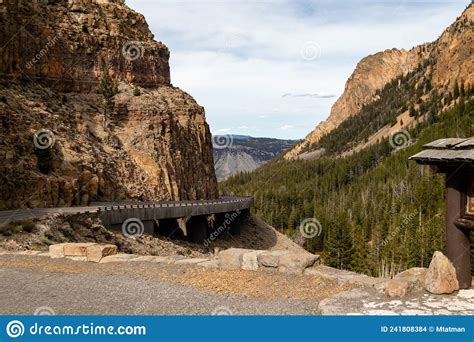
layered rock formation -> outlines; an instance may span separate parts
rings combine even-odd
[[[131,10],[121,0],[99,1],[15,1],[9,0],[0,5],[0,46],[4,46],[2,50],[0,69],[0,209],[30,207],[85,205],[92,201],[137,200],[176,200],[214,198],[218,196],[213,163],[211,135],[205,119],[204,109],[189,95],[170,84],[169,63],[169,50],[161,43],[154,41],[143,16]],[[99,91],[99,83],[106,69],[118,87],[118,93],[112,99],[113,107],[107,113],[103,95]]]
[[[65,91],[95,90],[100,75],[104,67],[109,66],[112,74],[118,79],[132,82],[144,87],[153,87],[170,84],[169,60],[169,50],[164,44],[155,41],[143,16],[124,5],[124,0],[34,0],[30,1],[14,0],[5,0],[1,5],[3,9],[0,19],[0,45],[2,49],[0,68],[3,82],[10,80],[23,79],[38,81],[60,90]]]
[[[311,146],[316,144],[323,136],[337,127],[348,118],[357,114],[364,106],[377,99],[377,91],[381,90],[387,83],[418,68],[423,68],[426,75],[430,75],[432,86],[453,88],[456,81],[472,85],[474,81],[474,58],[472,51],[474,36],[473,32],[474,12],[474,7],[472,3],[457,20],[433,43],[420,45],[408,51],[395,49],[387,50],[363,58],[357,65],[354,71],[346,83],[344,92],[332,106],[329,117],[318,125],[303,141],[285,154],[285,159],[292,159],[304,156],[303,152]]]

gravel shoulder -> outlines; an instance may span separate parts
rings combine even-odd
[[[352,288],[312,276],[298,276],[275,273],[244,271],[228,271],[212,270],[186,265],[166,265],[141,262],[98,264],[79,262],[66,259],[52,259],[41,256],[0,255],[0,314],[32,314],[40,307],[50,307],[56,314],[67,315],[91,315],[116,314],[139,315],[207,315],[215,313],[239,315],[312,315],[320,313],[318,305],[321,300]]]

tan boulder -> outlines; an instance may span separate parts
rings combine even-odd
[[[258,255],[258,261],[261,267],[269,267],[274,268],[278,267],[280,258],[284,255],[285,255],[289,254],[289,251],[285,250],[279,250],[275,251],[266,251]]]
[[[116,255],[112,255],[102,258],[100,261],[100,263],[104,263],[123,262],[128,262],[138,257],[137,255],[133,254],[114,254]]]
[[[65,243],[62,243],[58,244],[54,244],[49,246],[49,254],[51,258],[62,258],[65,256],[64,253],[64,247]]]
[[[400,279],[392,279],[385,283],[383,290],[384,294],[389,297],[404,297],[413,291],[414,283],[406,280]]]
[[[398,274],[394,277],[394,279],[403,280],[408,282],[412,284],[412,290],[417,291],[421,291],[422,289],[423,291],[426,274],[428,269],[427,268],[415,267],[416,268],[411,268]]]
[[[88,260],[89,259],[85,256],[65,256],[66,259],[69,259],[74,261],[78,261],[87,262]]]
[[[88,261],[95,262],[100,262],[100,260],[104,257],[117,254],[117,250],[118,252],[117,246],[110,244],[95,244],[90,246],[86,247],[86,254]]]
[[[279,262],[278,271],[281,272],[298,274],[302,274],[305,269],[313,265],[319,257],[319,256],[309,253],[304,253],[298,252],[300,253],[292,253],[281,256]]]
[[[253,250],[238,248],[230,248],[219,253],[218,257],[220,266],[223,269],[240,269],[242,264],[242,258],[244,254],[252,251]]]
[[[67,243],[65,244],[64,245],[64,255],[67,256],[87,256],[87,248],[91,246],[95,245],[95,243]]]
[[[220,267],[220,263],[219,260],[215,259],[216,260],[211,260],[199,263],[196,265],[198,266],[211,269],[219,268]]]
[[[434,253],[428,270],[426,273],[424,284],[424,288],[431,293],[436,294],[449,294],[455,291],[459,290],[459,285],[456,274],[456,270],[450,260],[444,255],[438,251]]]
[[[427,270],[426,268],[411,268],[398,274],[392,279],[383,284],[383,291],[386,296],[391,297],[404,297],[409,294],[422,291],[424,287],[424,283]]]
[[[258,256],[264,252],[265,251],[259,250],[254,250],[256,251],[251,251],[242,255],[241,269],[246,270],[258,270],[259,266],[258,260]]]
[[[180,265],[192,265],[199,264],[203,262],[209,261],[209,259],[201,258],[185,258],[187,259],[182,259],[175,262],[175,264]]]

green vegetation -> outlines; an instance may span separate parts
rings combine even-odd
[[[141,95],[141,91],[139,87],[135,85],[133,89],[133,95],[135,96],[139,96]]]
[[[306,240],[305,247],[310,251],[323,253],[326,263],[332,266],[379,276],[390,275],[413,266],[428,266],[433,252],[444,248],[444,183],[443,176],[431,172],[428,167],[421,167],[407,158],[421,150],[422,145],[437,139],[447,137],[468,137],[474,134],[474,99],[465,100],[459,88],[459,94],[446,93],[442,97],[432,92],[428,101],[416,104],[417,115],[427,113],[426,120],[409,130],[410,143],[401,148],[396,149],[385,139],[359,152],[344,158],[334,157],[356,141],[367,138],[366,133],[354,134],[361,131],[361,125],[372,127],[367,132],[375,130],[394,118],[389,114],[378,122],[376,112],[381,110],[376,103],[363,109],[365,119],[349,118],[345,123],[322,139],[319,146],[327,149],[328,153],[321,159],[312,161],[298,160],[293,161],[275,160],[251,173],[242,173],[231,178],[220,185],[223,192],[255,196],[255,213],[282,232],[294,234],[303,219],[314,217],[322,223],[322,235]],[[448,96],[458,99],[457,104],[446,111],[441,111],[442,104]],[[471,89],[463,92],[467,99],[473,93]],[[404,104],[394,98],[395,108]],[[435,115],[431,110],[431,105],[439,114]],[[406,108],[415,107],[415,102]]]
[[[115,95],[118,94],[118,86],[116,82],[111,79],[108,68],[104,68],[101,79],[99,87],[99,92],[103,95],[104,101],[103,111],[106,118],[110,118],[114,110],[115,105],[114,98]]]

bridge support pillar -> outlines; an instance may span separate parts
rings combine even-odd
[[[148,221],[143,221],[144,230],[144,234],[148,235],[152,235],[154,234],[155,226],[155,222],[150,220],[146,220]]]
[[[170,219],[159,219],[156,226],[155,227],[155,233],[162,236],[166,236],[168,238],[175,238],[184,236],[184,233],[180,227],[177,219],[172,218]]]
[[[202,215],[200,216],[194,216],[189,219],[186,223],[189,238],[191,242],[202,244],[204,243],[208,236],[208,225],[207,216]]]
[[[241,230],[241,226],[245,219],[250,215],[250,211],[247,209],[239,210],[232,212],[216,214],[216,218],[214,223],[213,230],[219,235],[222,233],[229,233],[232,235],[236,235],[240,234]]]
[[[235,214],[239,214],[235,218],[231,223],[230,225],[229,232],[231,235],[239,235],[241,232],[241,228],[243,223],[250,215],[250,210],[248,209],[242,209],[232,213]]]

